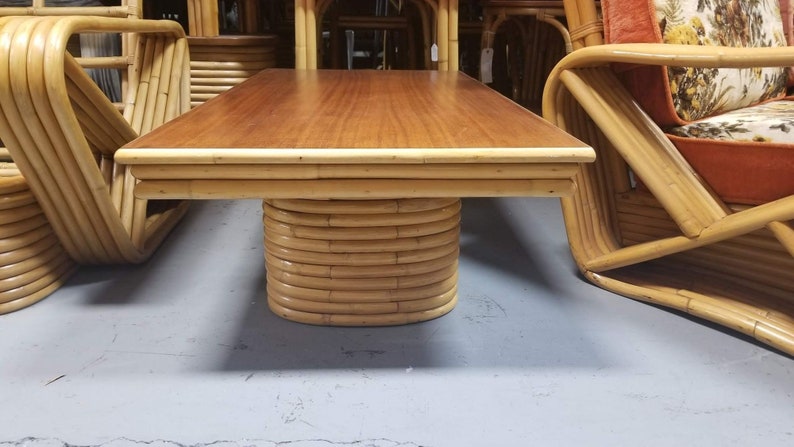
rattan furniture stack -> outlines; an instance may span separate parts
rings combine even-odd
[[[218,0],[188,0],[189,40],[191,59],[191,105],[195,107],[242,82],[263,69],[276,66],[277,35],[263,34],[257,18],[259,15],[258,0],[248,0],[240,2],[238,25],[239,34],[220,34]]]

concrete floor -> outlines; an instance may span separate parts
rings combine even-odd
[[[279,319],[268,311],[265,298],[260,206],[257,201],[199,202],[151,261],[143,266],[82,268],[64,287],[34,307],[0,317],[0,446],[228,446],[353,447],[434,446],[672,446],[794,446],[794,360],[740,336],[688,317],[614,295],[586,283],[578,276],[568,250],[556,199],[481,199],[464,201],[459,306],[449,314],[431,322],[391,328],[337,328],[308,326]]]

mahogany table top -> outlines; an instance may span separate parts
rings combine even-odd
[[[286,149],[347,149],[351,148],[448,149],[438,155],[459,149],[520,149],[525,151],[506,151],[517,156],[529,149],[555,150],[549,155],[579,158],[586,162],[593,157],[589,147],[477,81],[461,73],[431,71],[313,70],[268,69],[229,91],[125,146],[125,148]],[[392,155],[399,157],[401,151],[392,151]]]

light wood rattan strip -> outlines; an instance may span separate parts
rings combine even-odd
[[[274,286],[269,284],[268,291],[268,299],[284,308],[288,308],[298,311],[319,314],[358,315],[363,317],[382,314],[411,313],[421,311],[428,311],[446,306],[454,297],[457,292],[457,288],[453,286],[449,291],[436,296],[403,301],[381,302],[341,302],[327,303],[300,299],[290,295],[284,295]]]
[[[278,246],[290,248],[298,250],[329,253],[346,253],[350,252],[359,253],[379,252],[383,251],[392,252],[401,252],[421,249],[434,248],[447,244],[456,233],[454,229],[446,232],[420,237],[399,238],[395,239],[341,240],[330,240],[299,238],[283,234],[279,234],[273,230],[277,226],[269,226],[265,223],[269,240]]]
[[[365,271],[352,269],[336,274],[333,266],[328,266],[338,278],[328,278],[317,276],[309,276],[287,272],[272,266],[284,261],[277,258],[271,263],[270,276],[284,284],[303,288],[342,292],[351,291],[369,291],[376,294],[391,290],[396,290],[403,286],[411,288],[432,285],[445,280],[454,272],[450,267],[456,260],[453,255],[448,258],[416,265],[403,266],[414,270],[406,270],[405,274],[395,274],[393,270],[389,271],[378,270],[371,268]],[[290,267],[303,271],[310,270],[312,266],[304,267],[292,265]]]
[[[456,251],[445,256],[430,260],[404,264],[393,264],[371,265],[364,266],[308,264],[283,259],[270,253],[266,253],[266,260],[272,268],[273,273],[278,272],[279,278],[286,283],[311,288],[322,288],[346,290],[363,290],[377,288],[392,288],[408,284],[412,286],[423,285],[446,278],[444,271],[456,261],[458,252]]]
[[[431,297],[450,292],[457,282],[458,277],[457,272],[453,271],[452,275],[444,279],[424,285],[413,287],[397,287],[373,290],[334,290],[307,288],[286,284],[278,280],[270,282],[270,286],[283,295],[310,301],[334,303],[350,303],[363,302],[361,303],[404,301],[412,299],[421,299]]]
[[[270,231],[284,235],[307,239],[328,240],[331,245],[336,241],[358,241],[379,240],[383,241],[393,239],[423,237],[456,229],[459,223],[459,216],[455,215],[447,219],[423,224],[399,226],[381,226],[373,228],[369,228],[364,232],[357,228],[320,227],[300,225],[291,225],[281,224],[270,219],[265,219],[265,231]]]
[[[452,310],[457,302],[457,293],[446,304],[430,310],[413,312],[400,312],[380,314],[359,315],[304,312],[288,308],[272,301],[268,302],[269,308],[276,314],[286,319],[308,324],[342,326],[378,326],[401,325],[419,322],[437,318],[446,314]]]

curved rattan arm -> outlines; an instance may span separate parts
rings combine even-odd
[[[125,18],[132,16],[140,18],[140,9],[135,6],[105,6],[57,7],[29,7],[4,7],[0,9],[0,16],[61,16],[82,15]]]
[[[66,24],[67,29],[71,29],[73,33],[86,32],[125,32],[148,33],[167,33],[174,37],[186,37],[184,30],[178,22],[167,20],[153,20],[147,19],[133,20],[129,20],[119,17],[108,17],[89,15],[72,15],[52,16],[46,17],[52,17],[62,24]],[[31,19],[44,18],[44,16],[8,16],[0,18],[0,22],[23,19]]]
[[[550,73],[544,92],[543,111],[545,118],[565,128],[565,118],[568,94],[573,95],[636,173],[642,177],[649,188],[666,208],[686,236],[694,237],[729,214],[725,205],[713,195],[655,123],[641,109],[613,74],[609,64],[614,63],[679,66],[720,67],[789,66],[794,60],[794,47],[769,48],[740,48],[658,44],[613,44],[583,48],[565,57]],[[783,206],[775,208],[781,213],[778,217],[783,220],[791,219]]]
[[[614,63],[638,65],[707,68],[744,68],[767,67],[785,67],[794,66],[794,47],[737,48],[733,47],[687,45],[652,43],[632,43],[630,44],[607,44],[581,48],[563,58],[554,68],[548,77],[543,100],[543,107],[554,107],[554,101],[551,97],[559,90],[561,72],[577,69],[602,67]]]
[[[659,128],[633,100],[614,75],[609,64],[614,63],[679,66],[724,67],[789,66],[794,59],[794,48],[738,48],[659,44],[614,44],[583,48],[564,58],[550,74],[544,93],[543,114],[548,119],[566,130],[572,123],[570,100],[571,95],[633,170],[638,174],[671,216],[686,237],[667,240],[652,247],[646,246],[622,250],[620,255],[613,253],[603,256],[589,257],[587,269],[596,271],[626,265],[641,259],[645,260],[704,245],[762,228],[773,222],[783,222],[794,219],[794,197],[790,197],[734,215],[710,191]],[[794,247],[789,230],[772,223],[772,228],[787,248]]]
[[[608,44],[582,48],[562,59],[555,69],[559,71],[569,69],[599,66],[610,63],[621,63],[641,65],[718,68],[786,67],[794,65],[794,47],[738,48],[734,47],[647,43],[634,43],[630,44]]]
[[[134,178],[125,169],[114,166],[112,155],[119,147],[142,133],[186,111],[189,107],[189,60],[185,33],[176,22],[78,16],[60,17],[7,17],[0,20],[0,104],[0,130],[11,155],[31,187],[59,238],[72,258],[82,263],[111,263],[140,262],[146,260],[183,212],[184,207],[155,210],[133,195]],[[139,41],[128,61],[130,78],[124,117],[65,49],[71,35],[87,32],[133,33]]]
[[[81,16],[37,17],[26,17],[13,16],[0,18],[0,28],[10,22],[23,20],[46,20],[57,27],[58,33],[50,33],[49,43],[57,46],[48,50],[52,51],[59,49],[65,51],[67,41],[71,35],[88,32],[121,33],[158,33],[168,35],[175,38],[182,38],[186,37],[184,30],[177,22],[162,20],[131,20],[113,17]]]

